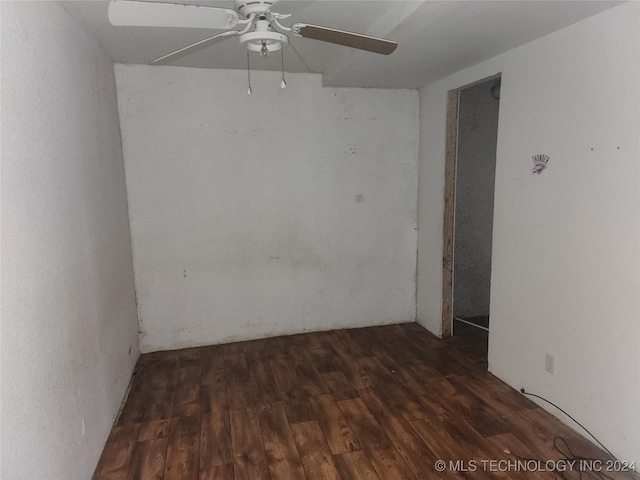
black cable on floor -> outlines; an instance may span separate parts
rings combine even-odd
[[[553,469],[547,471],[553,474],[555,479],[570,480],[569,473],[576,472],[579,480],[593,479],[600,480],[616,480],[602,471],[603,468],[607,469],[607,462],[601,459],[585,457],[574,454],[564,437],[558,436],[554,438],[554,449],[564,457],[563,460],[554,461],[553,465]],[[543,462],[539,459],[522,457],[509,451],[504,452],[509,454],[522,461],[529,462]],[[566,452],[558,445],[561,441],[566,448]],[[594,470],[594,466],[599,468]]]
[[[537,398],[551,405],[564,414],[568,417],[579,426],[609,454],[613,458],[617,460],[617,458],[599,441],[591,432],[572,416],[563,409],[554,403],[541,396],[532,393],[526,392],[524,388],[520,388],[521,393]],[[558,438],[563,438],[561,437],[555,437]]]

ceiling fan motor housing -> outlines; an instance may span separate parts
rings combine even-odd
[[[266,12],[275,4],[277,0],[235,0],[234,3],[236,11],[240,13],[243,18],[248,18],[250,14],[254,13],[258,14]]]

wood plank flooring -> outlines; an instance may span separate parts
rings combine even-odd
[[[477,364],[482,370],[488,370],[488,342],[489,332],[474,327],[454,319],[453,326],[453,336],[443,339],[446,343],[453,346],[463,355]]]
[[[552,445],[556,435],[565,437],[576,455],[605,459],[607,455],[514,390],[504,384],[456,349],[414,323],[299,335],[142,355],[139,359],[128,400],[109,437],[93,478],[97,480],[114,479],[249,480],[454,479],[460,478],[553,479],[553,472],[533,471],[500,470],[498,460],[516,462],[519,457],[545,461],[564,458]],[[607,473],[613,478],[637,478],[631,473]],[[436,460],[446,461],[444,472],[435,471]]]

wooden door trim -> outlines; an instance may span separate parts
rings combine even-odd
[[[448,91],[447,105],[446,141],[445,162],[444,201],[443,224],[443,237],[442,312],[442,320],[441,333],[442,337],[448,337],[452,335],[453,306],[453,279],[454,257],[455,201],[458,126],[459,90]]]

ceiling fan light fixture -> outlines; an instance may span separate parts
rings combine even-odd
[[[287,36],[281,33],[268,31],[266,32],[254,32],[246,33],[240,36],[239,41],[247,50],[260,53],[264,56],[266,56],[270,53],[281,50],[285,46],[289,44],[289,40]]]

